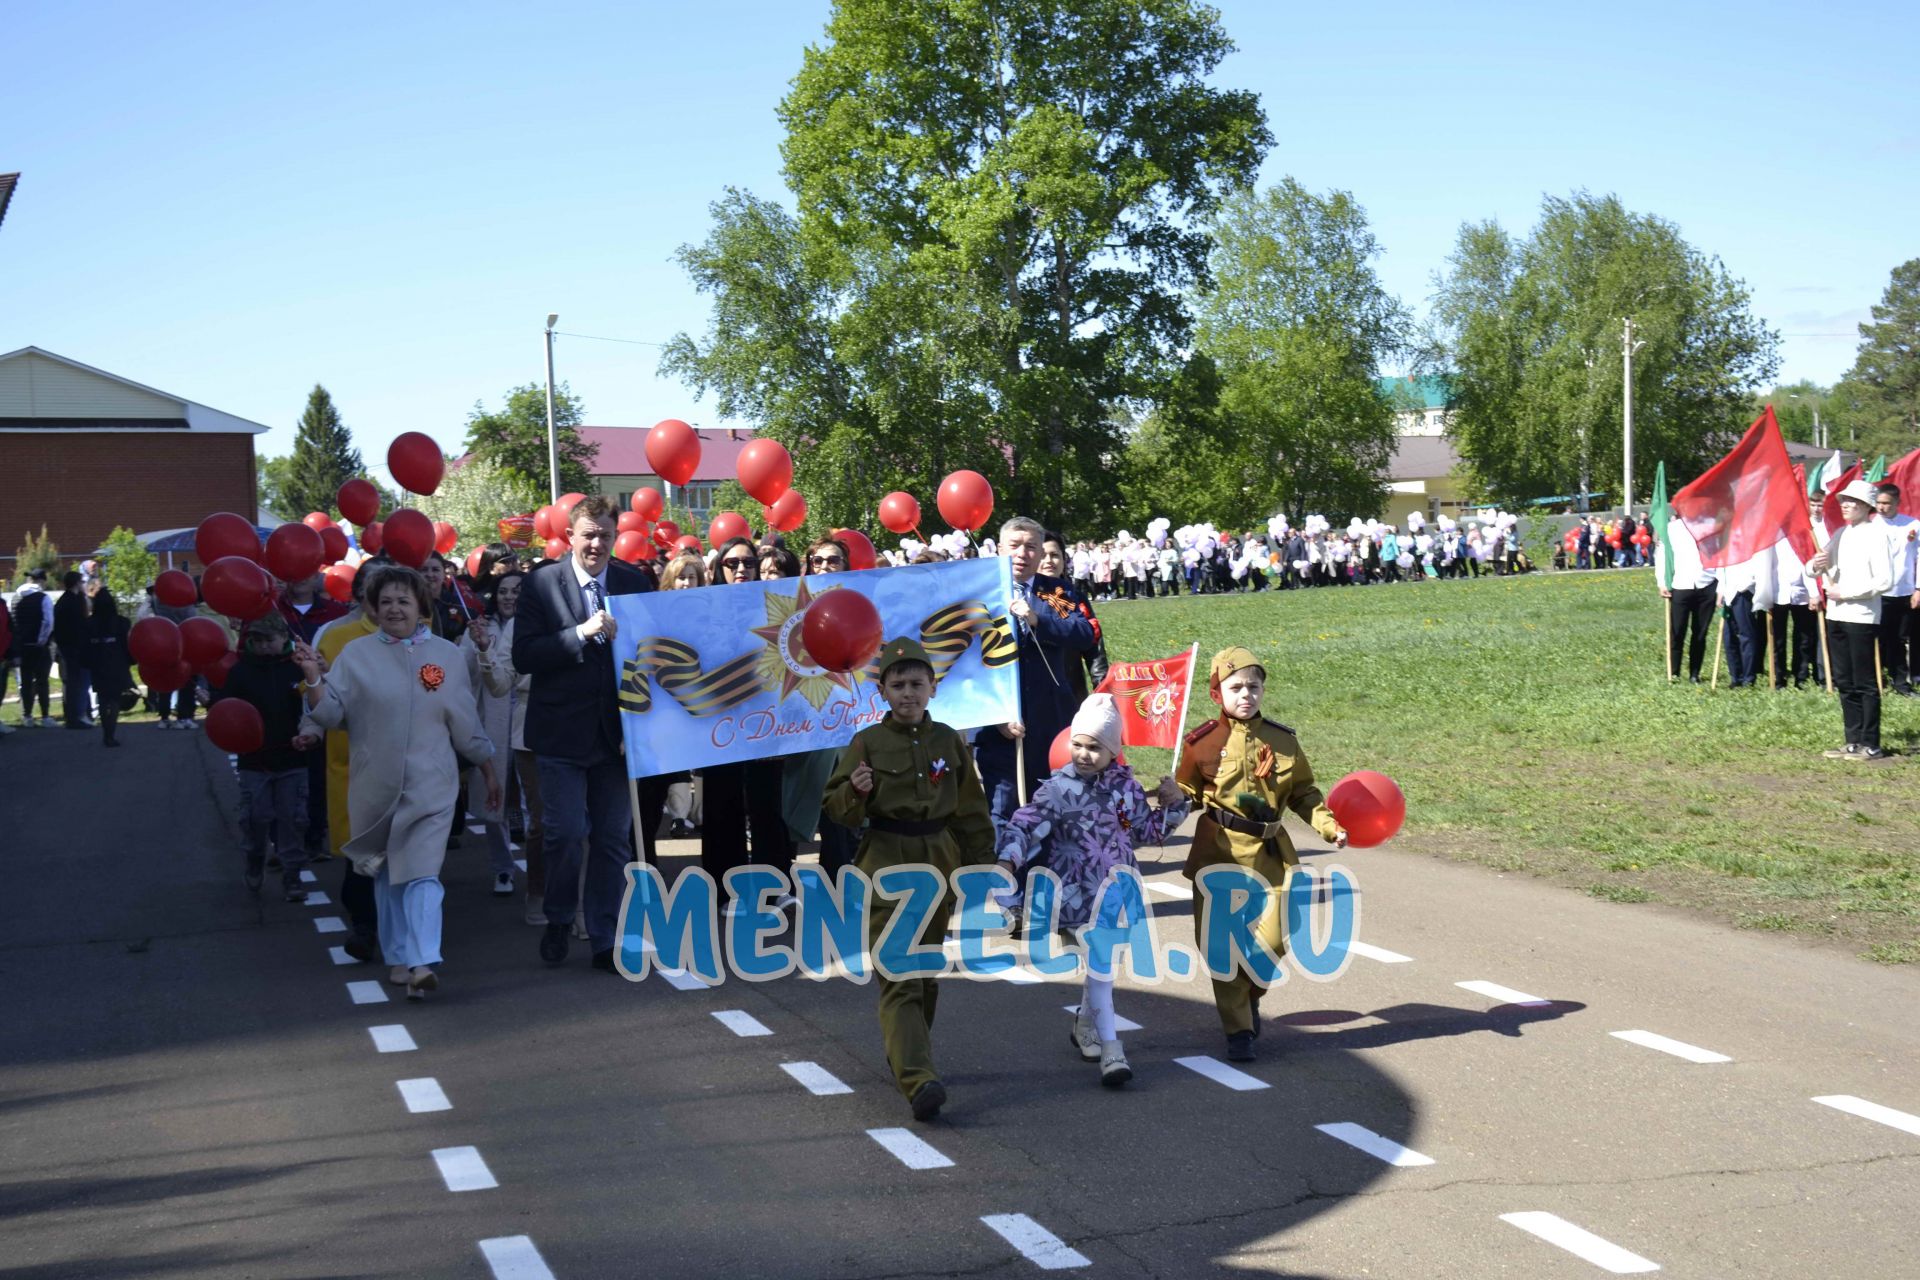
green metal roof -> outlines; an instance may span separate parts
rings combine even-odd
[[[1443,409],[1447,407],[1450,395],[1450,385],[1445,377],[1436,375],[1417,376],[1405,375],[1379,377],[1375,383],[1383,396],[1397,396],[1404,389],[1410,390],[1419,398],[1423,409]]]

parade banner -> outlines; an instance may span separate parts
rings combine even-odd
[[[907,635],[926,647],[940,682],[929,715],[961,730],[1019,719],[1017,653],[1007,613],[1011,589],[1008,560],[991,558],[611,597],[607,604],[618,625],[615,646],[628,773],[635,777],[840,746],[886,714],[874,665],[843,674],[817,666],[805,648],[802,623],[809,603],[828,591],[849,590],[864,594],[878,609],[887,641]]]
[[[1095,691],[1112,694],[1121,717],[1124,745],[1172,749],[1179,746],[1183,734],[1193,665],[1198,645],[1169,658],[1145,662],[1113,662]]]

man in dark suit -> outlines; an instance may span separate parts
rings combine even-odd
[[[1020,805],[1016,784],[1019,758],[1025,758],[1028,795],[1049,776],[1048,759],[1052,741],[1070,722],[1079,705],[1072,682],[1074,670],[1098,641],[1091,619],[1074,605],[1066,582],[1038,573],[1046,534],[1042,525],[1028,517],[1014,517],[1000,528],[999,549],[1010,561],[1013,594],[1009,610],[1019,650],[1020,722],[979,729],[974,740],[976,761],[996,825],[1007,820]]]
[[[515,669],[532,677],[524,728],[526,746],[536,757],[544,813],[547,866],[544,908],[547,924],[538,950],[549,966],[565,962],[570,930],[576,911],[582,912],[596,968],[614,973],[617,917],[631,854],[632,820],[617,701],[618,670],[612,645],[618,628],[606,605],[611,596],[652,591],[654,582],[644,572],[611,558],[618,523],[610,500],[596,494],[577,502],[568,515],[571,555],[538,567],[528,578],[518,605],[512,655]],[[585,903],[578,902],[581,857],[586,860]]]

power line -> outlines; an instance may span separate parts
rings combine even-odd
[[[565,336],[632,345],[638,345],[664,349],[666,344],[654,342],[572,332],[555,330],[555,336]]]

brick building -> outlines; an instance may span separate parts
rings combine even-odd
[[[253,438],[269,428],[31,346],[0,356],[0,571],[9,576],[15,548],[44,524],[66,560],[76,560],[100,545],[117,524],[143,534],[194,526],[208,514],[226,509],[254,519],[258,509]]]

